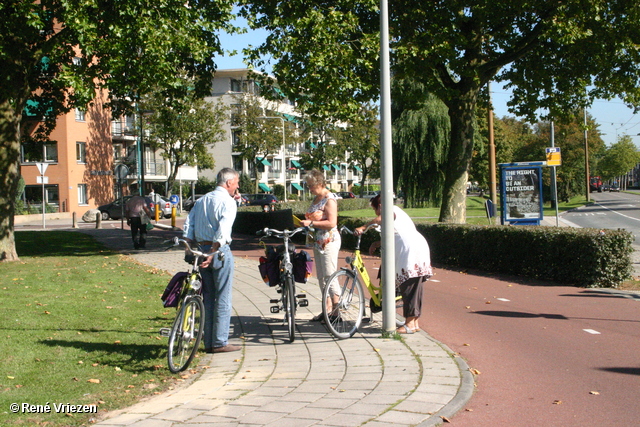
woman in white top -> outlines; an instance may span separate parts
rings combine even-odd
[[[308,172],[305,178],[309,190],[315,197],[305,216],[305,220],[301,221],[303,226],[313,227],[315,231],[314,256],[316,267],[316,272],[321,292],[327,284],[328,278],[338,269],[338,257],[341,244],[341,238],[337,228],[337,221],[338,213],[336,196],[327,188],[323,173],[315,169]],[[337,303],[339,296],[339,285],[335,282],[330,290],[331,300],[326,302],[328,310],[332,310],[333,302]],[[323,319],[322,313],[314,317],[312,321],[319,321]]]
[[[410,217],[399,207],[394,206],[394,231],[396,256],[395,261],[396,276],[395,285],[402,297],[403,305],[403,315],[405,319],[405,325],[399,327],[396,332],[402,334],[411,334],[419,330],[419,317],[421,313],[422,301],[423,282],[433,275],[430,260],[430,253],[429,246],[425,238],[419,233]],[[371,204],[377,217],[363,226],[356,228],[356,234],[362,234],[368,225],[375,224],[381,224],[381,211],[380,194],[372,199]],[[372,255],[380,245],[379,241],[372,243],[369,251]]]

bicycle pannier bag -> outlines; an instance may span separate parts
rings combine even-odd
[[[186,272],[177,272],[172,278],[169,282],[161,298],[163,302],[164,307],[177,307],[183,285],[189,274]]]
[[[292,257],[292,261],[293,269],[294,280],[299,283],[306,283],[308,279],[312,274],[313,266],[313,261],[310,255],[305,251],[301,250]]]
[[[267,247],[265,251],[266,254],[267,255],[259,258],[259,269],[261,276],[266,284],[271,287],[276,286],[279,282],[280,273],[279,272],[279,266],[280,262],[278,253],[274,247]]]

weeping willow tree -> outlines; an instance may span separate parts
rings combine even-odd
[[[411,79],[395,79],[392,88],[393,152],[395,188],[404,192],[404,206],[410,208],[441,205],[445,179],[445,164],[448,154],[451,128],[447,108],[444,103],[427,91],[424,85]]]

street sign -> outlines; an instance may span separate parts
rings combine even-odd
[[[122,181],[126,179],[126,178],[129,173],[129,169],[126,165],[122,164],[118,164],[115,168],[114,172],[117,178]]]
[[[545,149],[546,152],[547,166],[561,166],[561,149],[558,147],[549,147]]]
[[[171,195],[169,199],[172,204],[177,205],[179,202],[179,196],[177,195]]]
[[[40,184],[47,184],[49,183],[48,176],[36,176],[37,183]]]
[[[36,165],[41,175],[44,175],[49,164],[47,163],[36,163]]]

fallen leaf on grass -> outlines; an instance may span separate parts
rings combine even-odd
[[[101,382],[99,379],[90,379],[86,382],[92,383],[96,383],[97,384]]]

